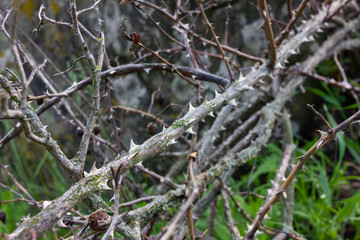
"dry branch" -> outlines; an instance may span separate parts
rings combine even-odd
[[[270,18],[266,0],[258,0],[258,4],[260,15],[263,20],[263,22],[261,26],[260,27],[264,30],[267,42],[269,57],[269,65],[272,66],[274,65],[276,58],[276,46],[274,38],[273,30],[272,30]]]

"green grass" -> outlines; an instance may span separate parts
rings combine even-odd
[[[0,162],[8,167],[10,172],[22,186],[28,190],[35,200],[51,200],[58,197],[67,190],[69,185],[54,158],[41,145],[34,143],[30,143],[22,134],[20,137],[10,142],[5,148],[1,150],[0,157]],[[38,213],[38,209],[34,206],[24,202],[20,201],[0,205],[0,210],[7,214],[7,224],[0,223],[0,232],[9,233],[13,231],[20,223],[20,219],[28,216],[32,216]],[[0,174],[0,182],[25,197],[27,197],[21,191],[1,169]],[[0,200],[3,201],[15,199],[21,197],[8,190],[0,186]],[[11,127],[9,123],[4,121],[0,123],[8,132]]]

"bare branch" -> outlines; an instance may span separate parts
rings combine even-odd
[[[200,10],[201,14],[204,19],[211,34],[217,46],[220,53],[223,57],[223,59],[226,65],[229,75],[231,81],[233,81],[235,80],[234,76],[232,72],[231,66],[230,66],[228,57],[226,56],[221,44],[220,43],[218,38],[219,38],[216,34],[213,27],[210,23],[208,19],[202,6],[202,4],[200,0],[196,0],[196,2]]]
[[[258,0],[258,5],[261,18],[262,16],[263,22],[261,26],[264,30],[267,42],[269,55],[269,65],[273,67],[276,59],[276,47],[272,28],[269,14],[267,6],[266,0]]]
[[[231,210],[230,205],[226,191],[223,189],[222,188],[221,193],[223,199],[223,203],[225,215],[225,217],[227,221],[227,225],[229,230],[231,234],[231,238],[235,240],[237,239],[241,239],[240,233],[231,215]]]
[[[65,74],[69,72],[73,69],[75,68],[77,62],[81,60],[86,58],[85,56],[81,56],[77,58],[76,58],[72,66],[68,69],[64,71],[54,74],[54,76],[59,76],[57,75]]]

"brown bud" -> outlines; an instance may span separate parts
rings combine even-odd
[[[157,128],[157,124],[155,122],[152,122],[148,123],[148,124],[146,128],[147,132],[151,135],[152,135],[156,132]]]
[[[111,217],[107,214],[101,210],[97,210],[97,211],[91,214],[88,220],[88,223],[91,230],[96,231],[102,231],[106,230],[109,226],[111,222]]]
[[[101,132],[101,128],[100,124],[95,124],[93,129],[93,133],[95,134],[99,134]]]
[[[160,105],[162,105],[165,99],[165,97],[162,91],[159,91],[156,95],[155,100],[156,98],[156,102]]]
[[[72,215],[70,214],[66,214],[63,218],[62,222],[67,226],[71,226],[70,227],[74,224],[74,220]]]
[[[78,127],[76,130],[76,134],[80,137],[82,136],[84,132],[82,128]]]
[[[2,211],[0,211],[0,221],[4,223],[5,225],[6,223],[6,213]]]

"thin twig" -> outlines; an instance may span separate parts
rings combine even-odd
[[[337,52],[334,52],[333,57],[334,61],[336,64],[341,74],[343,82],[345,82],[345,83],[349,84],[345,71],[344,71],[343,67],[342,67],[337,55]]]
[[[9,17],[11,13],[13,8],[11,8],[7,10],[5,15],[2,20],[1,26],[1,30],[4,32],[5,36],[9,39],[11,39],[11,37],[9,33],[7,31],[5,26],[8,18]]]
[[[92,10],[96,10],[96,9],[98,5],[101,1],[102,0],[97,0],[93,5],[85,9],[81,10],[80,10],[76,13],[79,15],[85,12]]]
[[[270,17],[269,14],[266,0],[258,0],[258,4],[260,15],[263,20],[261,27],[264,30],[267,42],[269,55],[269,65],[272,66],[274,65],[276,58],[276,46],[273,31],[271,25]]]
[[[224,210],[225,214],[226,223],[231,235],[231,238],[234,239],[241,239],[240,233],[239,230],[235,224],[233,217],[232,219],[230,204],[228,198],[227,192],[223,189],[221,189],[221,193],[223,201]]]
[[[29,85],[35,76],[40,70],[44,68],[47,62],[47,61],[48,60],[44,59],[43,63],[34,69],[32,71],[27,80],[27,85]]]
[[[290,0],[286,0],[287,11],[289,19],[290,20],[291,20],[292,14],[292,1]]]
[[[120,204],[119,207],[120,208],[122,208],[136,205],[137,204],[143,202],[149,202],[153,200],[157,197],[159,196],[154,195],[152,196],[144,197],[136,199],[135,200]]]
[[[10,172],[7,168],[7,166],[6,166],[1,163],[0,164],[0,168],[2,168],[6,174],[19,189],[31,200],[27,200],[35,204],[35,206],[39,209],[41,209],[37,201],[36,202],[34,198],[27,190],[27,189],[22,186]]]
[[[296,67],[292,67],[289,69],[293,72],[299,73],[305,76],[311,77],[312,78],[326,83],[326,84],[335,86],[339,88],[342,88],[346,90],[352,90],[358,93],[360,93],[360,88],[350,83],[346,83],[342,81],[340,82],[332,78],[328,78],[318,74],[314,72],[310,73],[304,71]]]
[[[297,20],[301,15],[306,6],[308,2],[308,0],[302,0],[302,2],[300,3],[298,8],[291,14],[291,18],[285,29],[283,29],[279,35],[275,40],[276,46],[279,46],[284,39],[286,39]]]
[[[197,197],[197,196],[199,193],[199,189],[197,188],[195,188],[192,193],[187,200],[182,206],[176,215],[171,222],[167,227],[165,233],[160,239],[161,240],[166,240],[170,238],[173,235],[179,221],[184,215],[188,208],[190,208],[193,202]]]
[[[114,188],[114,214],[110,225],[106,232],[102,238],[102,240],[107,240],[109,236],[111,236],[113,240],[114,236],[114,231],[117,225],[117,223],[119,216],[119,208],[120,202],[119,198],[120,198],[119,193],[122,177],[120,173],[121,171],[122,166],[119,166],[118,169],[111,168],[111,172],[113,180]]]
[[[75,59],[75,60],[72,66],[68,69],[64,71],[54,74],[54,76],[56,76],[68,73],[69,72],[73,69],[75,68],[77,62],[81,60],[87,58],[84,56],[85,55],[81,56]]]
[[[168,186],[173,189],[175,189],[179,186],[173,182],[169,179],[158,174],[142,166],[138,165],[136,168],[145,173],[157,179],[162,183],[166,184]]]
[[[307,107],[311,109],[315,115],[316,114],[319,117],[326,126],[329,131],[331,128],[331,126],[327,120],[312,106],[314,105],[307,104]]]
[[[229,63],[229,58],[226,56],[224,51],[220,43],[218,38],[219,38],[216,34],[214,30],[214,27],[210,23],[208,19],[202,6],[202,4],[200,0],[196,0],[196,2],[200,10],[201,14],[204,19],[211,34],[214,40],[215,41],[219,51],[222,56],[227,68],[230,78],[231,82],[235,80],[231,67]]]

